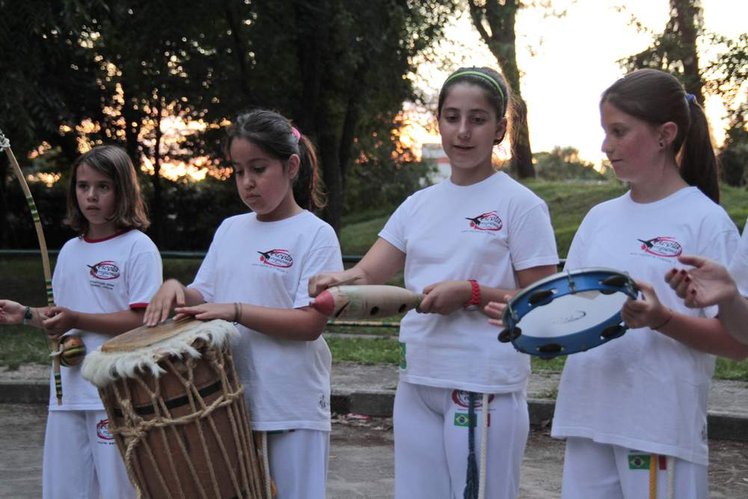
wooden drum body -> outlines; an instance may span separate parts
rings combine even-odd
[[[261,452],[255,444],[241,384],[237,376],[229,345],[231,338],[239,333],[229,322],[217,320],[206,322],[187,319],[176,322],[170,321],[152,328],[142,327],[109,340],[98,350],[89,354],[83,365],[83,375],[97,386],[109,418],[110,430],[118,445],[131,480],[142,497],[163,498],[269,498],[269,485]]]

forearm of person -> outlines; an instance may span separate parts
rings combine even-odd
[[[742,296],[738,294],[728,301],[719,304],[719,313],[718,317],[723,326],[729,334],[741,343],[748,345],[748,301]]]
[[[47,307],[29,307],[31,312],[32,319],[27,321],[25,325],[40,329],[43,329],[43,320],[47,318],[45,314],[47,310]]]
[[[244,303],[238,305],[238,317],[235,317],[235,321],[249,328],[269,336],[290,340],[303,341],[312,341],[318,338],[323,332],[327,323],[327,317],[308,307],[289,309],[272,308],[253,305]]]
[[[144,309],[126,310],[109,313],[92,314],[79,312],[74,327],[81,330],[111,335],[118,335],[136,328],[142,326],[143,320]]]
[[[517,280],[518,288],[514,289],[498,288],[482,285],[479,278],[475,280],[480,285],[480,292],[481,302],[479,306],[481,311],[486,312],[482,309],[490,302],[504,302],[507,296],[512,297],[522,289],[541,279],[551,275],[555,273],[558,268],[554,265],[546,265],[527,269],[517,272]]]
[[[396,273],[404,268],[405,258],[405,254],[388,242],[380,238],[374,244],[361,260],[352,268],[346,271],[346,274],[350,273],[351,278],[356,277],[350,284],[383,284],[393,277]]]
[[[742,344],[730,335],[720,320],[713,318],[708,318],[688,316],[673,312],[672,318],[668,321],[666,325],[657,329],[658,332],[679,341],[692,348],[699,351],[738,361],[748,358],[748,345]]]

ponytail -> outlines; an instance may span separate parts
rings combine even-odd
[[[695,99],[689,93],[687,100],[691,121],[690,125],[684,137],[683,142],[677,157],[681,176],[688,184],[698,187],[702,192],[715,202],[719,203],[720,196],[718,178],[718,162],[713,148],[708,123],[704,111]]]

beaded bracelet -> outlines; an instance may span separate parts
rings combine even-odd
[[[469,300],[463,306],[464,308],[473,307],[478,307],[481,303],[481,292],[480,287],[476,280],[472,279],[467,280],[471,286],[471,296]]]

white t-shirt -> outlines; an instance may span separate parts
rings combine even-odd
[[[225,219],[217,230],[208,252],[191,287],[199,291],[208,303],[240,302],[275,308],[298,308],[308,306],[311,299],[308,294],[308,278],[321,272],[342,270],[342,257],[336,234],[330,226],[309,211],[275,222],[259,222],[253,212]],[[239,325],[240,337],[233,347],[237,370],[245,389],[245,396],[250,408],[253,429],[259,431],[294,429],[330,430],[330,386],[331,354],[322,336],[314,341],[295,341],[273,337]]]
[[[510,289],[516,289],[515,271],[546,265],[557,265],[558,257],[547,206],[539,197],[504,173],[500,172],[478,183],[468,186],[457,186],[448,179],[413,194],[401,204],[378,235],[406,254],[404,274],[405,285],[410,290],[421,293],[427,285],[443,281],[474,279],[486,286]],[[530,370],[529,357],[515,351],[512,345],[499,342],[497,337],[500,330],[488,323],[487,317],[478,311],[460,311],[447,316],[410,311],[401,322],[400,339],[404,348],[404,361],[401,365],[400,377],[403,381],[430,386],[467,390],[484,393],[506,393],[524,389]]]
[[[736,282],[739,292],[744,296],[748,296],[748,222],[747,222],[742,234],[738,247],[729,265],[728,270]]]
[[[111,313],[131,309],[145,308],[162,283],[162,262],[158,249],[148,236],[137,230],[130,230],[107,239],[93,240],[77,237],[66,242],[58,256],[52,281],[55,304],[76,311],[87,313]],[[61,375],[63,392],[62,405],[57,405],[53,378],[51,382],[50,410],[102,410],[103,406],[96,387],[82,377],[80,367],[61,367]],[[86,346],[87,352],[92,352],[111,337],[111,335],[72,329],[71,333],[80,334]]]
[[[707,423],[707,403],[710,380],[714,370],[714,356],[700,352],[649,328],[630,329],[621,337],[594,349],[569,356],[562,375],[553,423],[552,437],[585,437],[595,441],[653,453],[673,456],[702,465],[708,464]],[[643,204],[632,201],[629,193],[596,206],[587,214],[573,240],[566,265],[568,270],[590,267],[606,267],[626,272],[632,277],[652,284],[661,302],[679,313],[694,316],[714,316],[717,308],[689,310],[664,281],[665,273],[674,267],[683,267],[676,259],[681,254],[703,255],[719,262],[727,262],[738,242],[738,230],[723,209],[705,196],[695,187],[686,187],[660,201]]]

